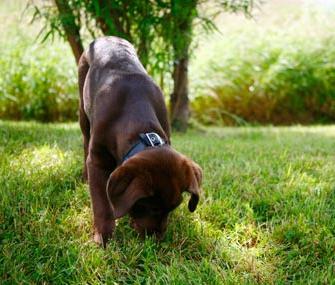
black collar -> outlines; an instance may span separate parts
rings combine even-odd
[[[149,133],[143,133],[139,134],[139,139],[130,149],[123,157],[121,163],[122,163],[139,152],[143,151],[144,150],[149,147],[160,147],[166,144],[166,143],[157,133],[151,132]]]

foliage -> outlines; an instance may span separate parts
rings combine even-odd
[[[201,29],[193,31],[200,40],[190,66],[191,101],[193,116],[204,124],[230,124],[261,123],[280,124],[330,122],[334,120],[335,69],[334,38],[333,33],[334,27],[332,15],[319,14],[292,16],[295,20],[279,26],[271,23],[265,28],[257,22],[253,24],[249,21],[235,24],[232,20],[230,25],[217,23],[222,33],[206,37]],[[52,42],[48,40],[41,46],[33,41],[39,28],[37,21],[31,27],[21,19],[18,26],[19,9],[6,13],[7,6],[1,5],[4,35],[1,40],[3,51],[0,55],[1,68],[0,73],[0,117],[11,119],[28,119],[51,121],[77,120],[77,102],[76,71],[70,51],[66,45],[56,40]],[[165,76],[162,81],[166,82],[170,79]],[[6,19],[12,14],[12,21]],[[156,59],[160,63],[166,59]],[[166,88],[165,95],[170,91]],[[206,13],[212,13],[207,8]]]
[[[78,26],[81,31],[81,37],[85,42],[89,42],[99,36],[106,35],[112,35],[121,37],[130,41],[136,48],[142,63],[154,74],[161,71],[162,64],[166,67],[163,62],[157,62],[156,59],[161,61],[166,59],[157,48],[158,41],[156,40],[155,33],[156,28],[159,23],[159,14],[166,5],[164,1],[150,2],[141,0],[121,1],[100,1],[73,0],[66,1],[71,14],[74,18],[74,24]],[[44,26],[42,31],[43,39],[51,37],[60,36],[65,39],[67,36],[61,23],[69,24],[69,14],[58,11],[53,1],[46,1],[42,3],[32,1],[30,7],[34,8],[34,13],[33,20],[42,20]],[[63,0],[57,1],[62,2]]]
[[[135,0],[128,1],[116,0],[93,1],[81,0],[66,1],[73,15],[75,24],[82,30],[82,38],[89,42],[98,36],[105,35],[115,35],[129,40],[137,49],[141,61],[149,70],[152,75],[171,73],[173,61],[184,54],[184,45],[188,46],[194,36],[192,29],[185,30],[184,23],[189,22],[188,25],[192,26],[193,20],[197,18],[197,24],[201,24],[207,31],[215,30],[215,18],[224,11],[233,12],[242,11],[247,14],[251,13],[252,8],[258,0],[224,0],[211,2],[194,0],[181,1],[177,0],[161,0],[157,1]],[[62,26],[62,21],[68,24],[72,24],[72,19],[68,14],[59,12],[52,1],[41,2],[30,0],[30,7],[34,10],[33,21],[40,20],[44,23],[41,32],[44,41],[50,37],[54,39],[57,35],[66,38],[66,34]],[[206,5],[211,5],[211,9],[206,9]]]
[[[335,211],[334,167],[333,158],[335,127],[323,127],[208,129],[207,133],[190,132],[185,135],[174,135],[173,141],[176,148],[198,162],[204,169],[204,193],[197,211],[192,214],[188,212],[186,201],[173,213],[165,239],[158,243],[149,238],[141,240],[129,226],[127,217],[120,220],[113,240],[105,251],[95,246],[90,240],[92,233],[90,202],[87,186],[81,182],[82,150],[79,127],[75,124],[0,123],[0,183],[2,187],[0,199],[0,276],[3,284],[41,283],[70,284],[147,284],[304,284],[330,284],[334,281]]]
[[[191,84],[195,97],[191,101],[194,118],[205,124],[243,124],[247,122],[280,124],[325,122],[334,120],[335,66],[334,39],[330,36],[311,43],[307,38],[285,40],[281,36],[275,41],[271,35],[264,39],[254,38],[255,45],[249,47],[243,44],[250,39],[244,34],[239,37],[234,33],[234,39],[228,38],[210,52],[214,58],[221,58],[215,62],[207,61],[206,56],[191,65]],[[0,71],[0,117],[11,119],[29,119],[49,121],[77,120],[78,99],[75,66],[67,47],[58,43],[31,46],[24,38],[19,38],[14,44],[6,48],[0,56],[0,62],[3,67]]]
[[[241,29],[236,29],[229,34],[217,35],[211,43],[206,43],[206,51],[199,55],[192,66],[191,79],[193,83],[193,92],[195,100],[192,102],[193,114],[197,119],[206,124],[226,124],[261,123],[286,124],[300,123],[331,122],[335,121],[335,52],[334,48],[335,40],[333,33],[334,24],[326,24],[335,16],[315,13],[294,18],[294,22],[289,22],[284,25],[276,26],[272,24],[267,28],[257,24],[249,26],[243,24]],[[311,27],[304,32],[306,26]]]
[[[19,37],[19,43],[15,43],[6,46],[0,56],[0,64],[2,67],[0,70],[0,117],[10,119],[23,120],[32,119],[42,121],[65,121],[77,119],[78,100],[77,89],[77,76],[75,67],[72,57],[69,61],[69,54],[64,52],[64,46],[58,46],[48,47],[45,45],[39,46],[35,45],[31,46]]]

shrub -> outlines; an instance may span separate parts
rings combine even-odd
[[[77,117],[78,101],[77,86],[77,77],[75,65],[72,55],[67,52],[67,48],[60,44],[56,45],[46,44],[31,45],[21,37],[18,41],[5,49],[0,55],[0,64],[2,68],[0,70],[0,118],[9,119],[23,120],[56,121],[62,121],[75,120]]]
[[[286,30],[284,26],[278,27],[248,27],[244,25],[240,31],[231,32],[225,37],[220,36],[212,45],[206,46],[205,58],[194,62],[192,77],[194,99],[192,103],[193,114],[195,118],[206,124],[240,124],[244,122],[284,124],[326,122],[335,121],[335,51],[334,47],[335,38],[328,28],[322,25],[323,17],[319,19],[308,18],[307,22],[301,20],[291,29]],[[307,30],[303,32],[306,25],[313,28],[314,32]],[[323,33],[317,32],[320,27],[324,28]]]

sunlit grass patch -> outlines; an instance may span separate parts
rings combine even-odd
[[[56,172],[62,169],[64,163],[71,159],[71,153],[65,153],[56,147],[42,146],[42,147],[30,149],[24,149],[17,157],[10,161],[10,166],[12,171],[17,171],[21,174],[25,175],[26,177],[30,177],[35,174],[35,175],[42,174],[51,174]]]
[[[88,187],[81,181],[81,171],[83,162],[80,132],[76,124],[51,124],[0,122],[0,183],[1,187],[0,206],[0,238],[1,242],[0,275],[5,284],[28,283],[84,283],[99,284],[104,283],[135,284],[149,283],[160,284],[222,284],[331,283],[334,278],[335,214],[335,186],[333,152],[335,145],[333,137],[335,127],[249,128],[213,128],[201,133],[193,130],[184,135],[173,134],[173,145],[201,165],[204,171],[203,193],[200,204],[195,213],[190,213],[187,208],[189,195],[185,192],[183,204],[171,215],[167,233],[163,241],[158,243],[152,238],[140,239],[130,226],[128,217],[118,220],[114,237],[105,251],[95,245],[92,241],[92,217]]]

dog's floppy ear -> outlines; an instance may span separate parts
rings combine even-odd
[[[143,173],[136,174],[136,170],[129,166],[127,161],[124,165],[119,166],[116,170],[112,172],[107,182],[106,190],[109,201],[113,209],[114,215],[114,220],[121,217],[128,213],[131,208],[136,202],[137,200],[153,195],[149,192],[152,187],[148,187],[148,180]]]
[[[187,183],[187,187],[186,191],[190,193],[191,193],[191,197],[189,201],[188,206],[190,212],[194,212],[198,204],[201,191],[200,187],[202,182],[202,170],[199,165],[192,161],[188,159],[187,159],[185,171],[185,175]]]

